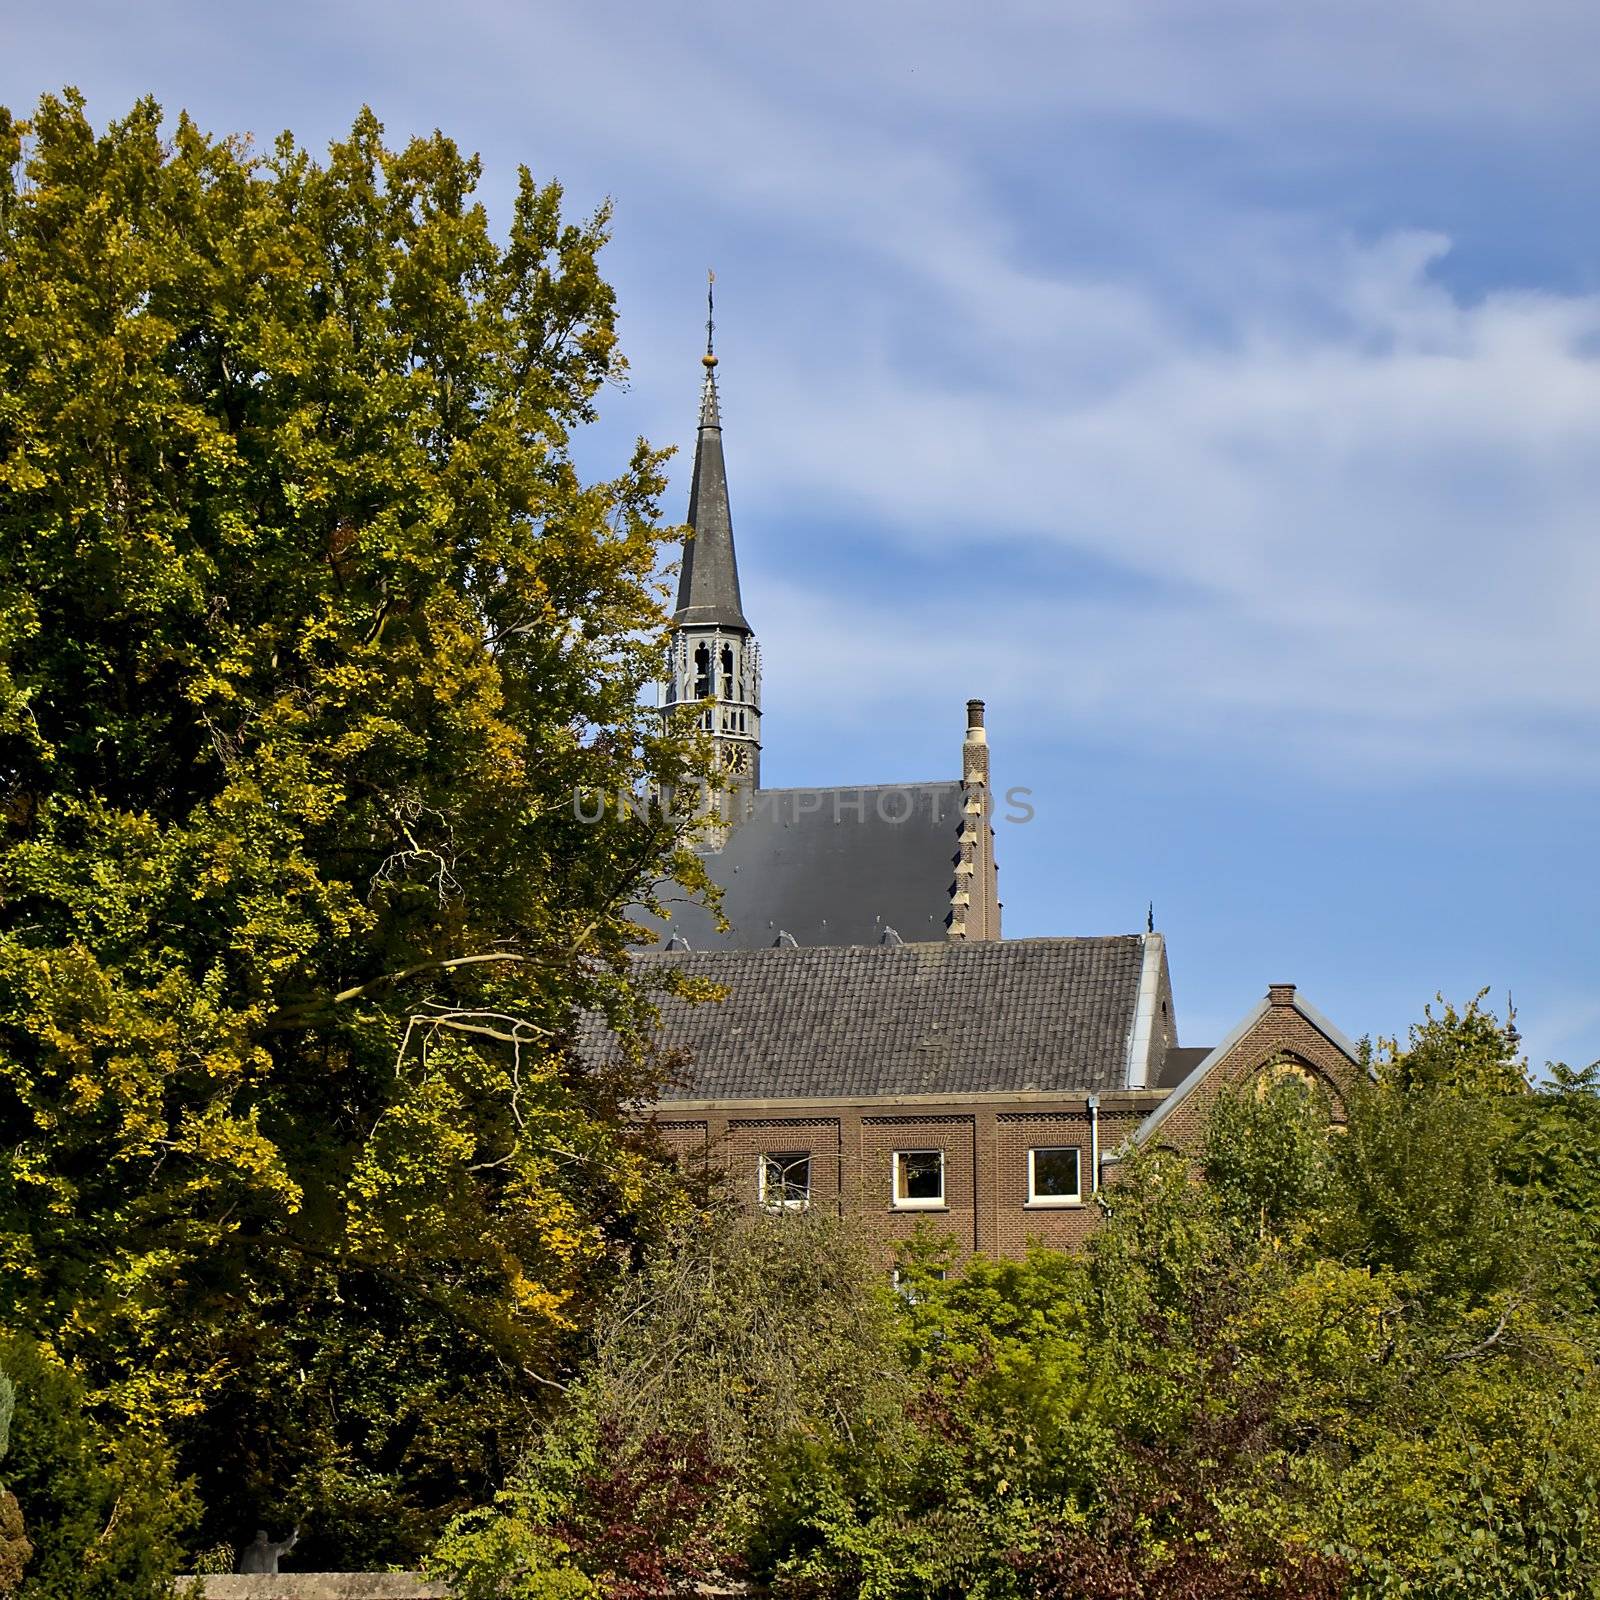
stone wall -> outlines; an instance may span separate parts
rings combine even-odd
[[[182,1600],[449,1600],[450,1591],[443,1583],[414,1572],[392,1573],[287,1572],[274,1575],[238,1574],[179,1580],[178,1593]]]

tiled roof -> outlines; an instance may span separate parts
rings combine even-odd
[[[1107,937],[641,954],[640,967],[665,962],[726,987],[727,998],[693,1006],[670,996],[662,999],[662,1044],[688,1052],[691,1078],[662,1098],[728,1100],[1023,1091],[1092,1091],[1122,1088],[1145,950],[1139,935]],[[584,1044],[591,1053],[606,1050],[605,1036],[593,1024]]]

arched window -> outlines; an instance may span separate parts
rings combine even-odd
[[[694,698],[701,699],[709,697],[711,693],[712,662],[710,648],[703,643],[696,648],[694,657],[696,676],[695,681]]]
[[[1292,1057],[1281,1056],[1263,1065],[1256,1075],[1255,1091],[1258,1099],[1263,1099],[1279,1084],[1292,1083],[1307,1093],[1324,1092],[1326,1088],[1317,1072],[1304,1063]]]
[[[732,646],[724,643],[721,653],[723,684],[721,698],[731,701],[739,697],[735,694],[735,676],[734,653]]]
[[[1265,1100],[1279,1085],[1292,1084],[1307,1097],[1325,1106],[1332,1126],[1339,1127],[1345,1122],[1346,1113],[1343,1101],[1336,1084],[1318,1069],[1292,1055],[1285,1053],[1268,1060],[1254,1073],[1253,1089],[1257,1100]]]

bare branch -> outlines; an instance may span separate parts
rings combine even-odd
[[[448,971],[485,963],[528,964],[533,958],[516,952],[502,951],[424,961],[394,972],[388,973],[338,992],[332,996],[285,1008],[273,1014],[270,1025],[278,1028],[291,1027],[313,1016],[325,1007],[343,1005],[363,998],[382,989],[428,973]],[[533,1024],[519,1023],[523,1027],[534,1029]]]
[[[1511,1316],[1520,1307],[1520,1302],[1514,1300],[1502,1313],[1494,1329],[1483,1339],[1463,1350],[1445,1354],[1442,1360],[1452,1364],[1471,1359],[1485,1353],[1499,1342],[1508,1329]]]

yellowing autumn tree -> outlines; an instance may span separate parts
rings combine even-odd
[[[657,1168],[624,1134],[628,1102],[652,1086],[637,1070],[576,1071],[568,1044],[575,1014],[599,1006],[626,1028],[644,1014],[625,974],[626,908],[684,862],[678,820],[574,805],[574,792],[630,793],[681,776],[688,753],[639,706],[658,651],[661,455],[641,445],[611,480],[582,482],[568,447],[623,364],[598,259],[607,217],[567,221],[559,187],[523,176],[501,240],[474,196],[480,166],[440,134],[391,151],[369,113],[318,162],[285,135],[268,152],[164,118],[149,100],[98,133],[71,92],[20,120],[0,110],[0,1327],[44,1342],[72,1367],[111,1426],[163,1435],[207,1504],[200,1542],[246,1538],[260,1521],[304,1523],[303,1556],[352,1566],[414,1555],[441,1513],[487,1492],[558,1371],[563,1343],[651,1210]]]

